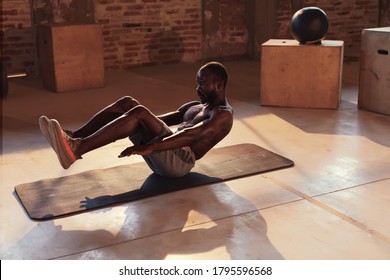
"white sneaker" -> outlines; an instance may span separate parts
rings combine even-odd
[[[61,165],[64,169],[68,169],[76,160],[82,158],[76,156],[74,152],[79,144],[81,139],[75,139],[68,136],[62,129],[60,125],[57,120],[53,119],[49,121],[48,129],[49,141],[57,155],[59,161]],[[45,127],[46,120],[41,121]]]

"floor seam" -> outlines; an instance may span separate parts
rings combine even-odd
[[[313,198],[335,193],[342,191],[348,190],[359,187],[363,186],[380,182],[388,180],[390,180],[390,178],[385,178],[381,179],[375,180],[369,182],[363,183],[348,187],[332,191],[329,192],[316,195],[311,196],[313,197]]]
[[[312,197],[303,193],[298,190],[279,180],[273,177],[269,176],[264,176],[269,179],[281,187],[296,195],[301,197],[307,201],[326,211],[331,214],[336,216],[345,221],[356,227],[385,242],[390,244],[390,237],[385,235],[352,218],[314,198],[321,195],[314,196]],[[354,187],[369,184],[369,183],[358,185]],[[374,182],[378,182],[383,180],[372,181]],[[388,179],[383,179],[386,180]],[[324,195],[326,194],[321,194]]]

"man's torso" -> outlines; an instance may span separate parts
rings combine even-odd
[[[230,113],[231,118],[227,119],[222,122],[218,122],[220,126],[219,127],[215,127],[213,135],[204,139],[201,139],[191,144],[190,147],[195,154],[197,159],[201,158],[207,152],[216,144],[227,135],[231,128],[232,120],[233,116],[232,109],[226,100],[226,105],[221,105],[210,109],[207,105],[203,104],[198,104],[190,107],[184,114],[182,123],[178,127],[177,131],[192,127],[202,122],[210,120],[213,118],[218,118],[216,112],[221,111],[226,111]]]

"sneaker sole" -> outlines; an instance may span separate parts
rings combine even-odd
[[[49,131],[49,127],[50,119],[45,116],[41,116],[39,119],[39,126],[42,133],[45,138],[52,148],[53,148],[53,144],[51,140]]]
[[[68,169],[77,159],[66,140],[64,136],[64,133],[59,123],[55,120],[51,120],[49,124],[49,133],[52,144],[53,144],[53,148],[56,153],[61,165],[64,169]]]

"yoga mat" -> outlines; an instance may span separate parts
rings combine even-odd
[[[47,220],[72,215],[91,210],[132,201],[148,197],[197,186],[224,181],[289,167],[293,165],[293,161],[253,144],[240,144],[236,145],[213,149],[201,159],[197,161],[193,171],[183,177],[177,178],[165,178],[153,173],[144,162],[130,164],[104,169],[92,170],[77,174],[64,177],[40,180],[35,182],[22,184],[15,187],[16,194],[31,219],[36,220]]]

